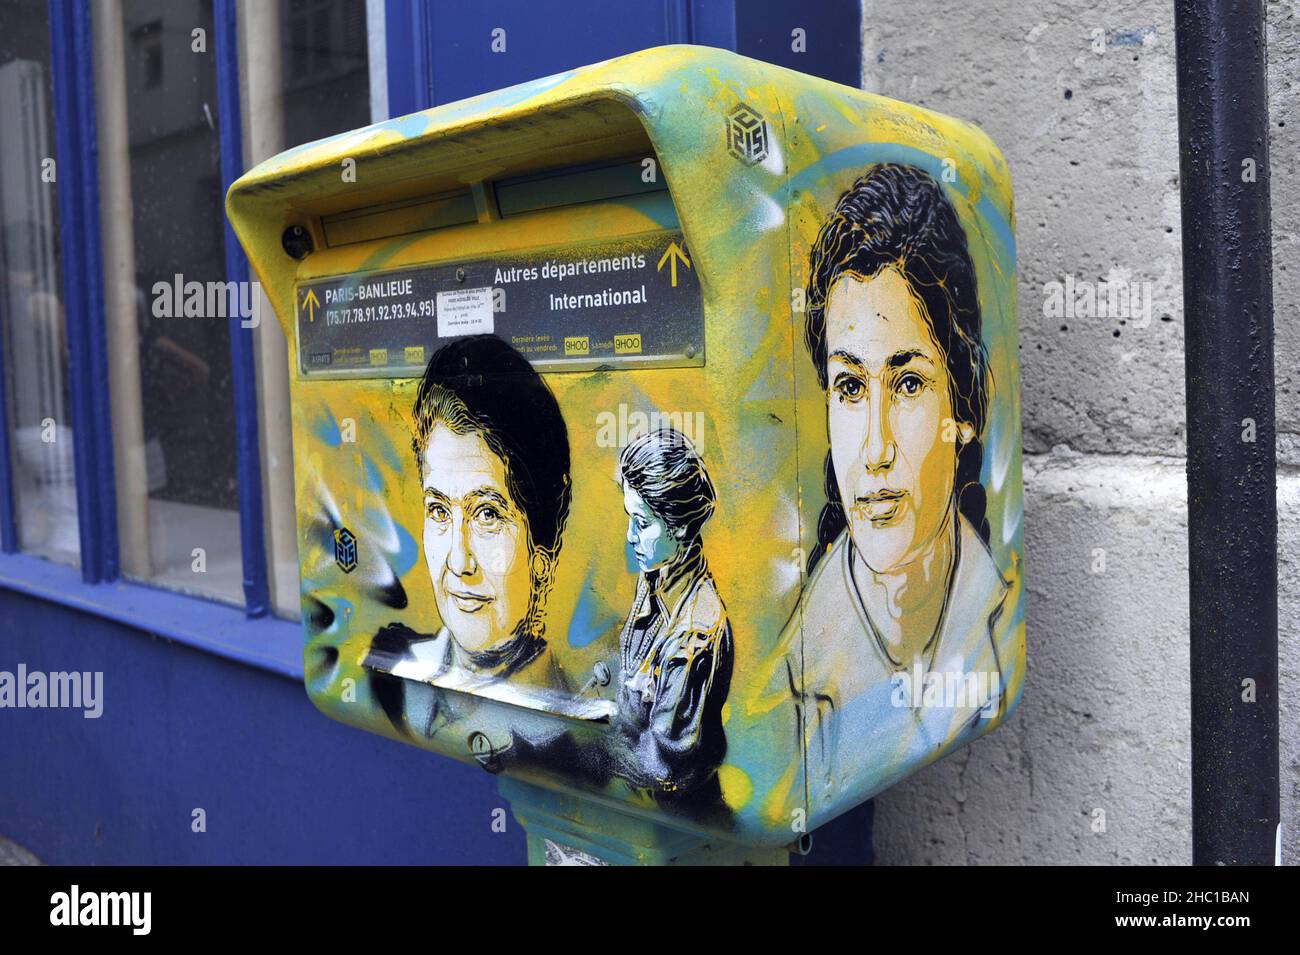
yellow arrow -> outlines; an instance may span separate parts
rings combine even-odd
[[[309,322],[314,322],[314,312],[315,308],[320,306],[319,300],[315,294],[314,289],[309,289],[303,301],[303,307],[309,310]]]
[[[677,264],[679,259],[686,268],[691,268],[691,263],[685,251],[674,241],[669,244],[657,266],[657,271],[662,271],[665,261],[670,264],[671,285],[675,288],[677,284]]]

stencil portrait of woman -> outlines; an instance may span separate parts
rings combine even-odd
[[[727,750],[722,718],[733,666],[732,628],[703,551],[703,528],[715,512],[716,492],[700,455],[682,432],[666,427],[651,431],[630,442],[619,455],[618,474],[628,521],[627,541],[639,571],[635,598],[620,636],[619,727],[627,748],[619,770],[627,778],[650,789],[661,803],[708,809],[722,806],[716,772]]]
[[[412,443],[422,495],[422,550],[439,623],[434,633],[421,632],[393,623],[375,635],[367,660],[377,698],[396,726],[431,735],[437,726],[455,718],[445,696],[431,692],[430,686],[462,691],[462,705],[475,693],[538,708],[582,706],[571,702],[568,681],[550,653],[545,636],[545,603],[555,575],[571,498],[567,428],[553,394],[527,360],[501,339],[485,335],[455,338],[432,355],[414,401]]]
[[[805,342],[825,397],[828,450],[825,463],[825,502],[818,521],[818,545],[808,561],[808,580],[787,630],[787,646],[802,638],[802,654],[788,653],[785,672],[807,748],[809,794],[828,800],[853,780],[876,792],[921,762],[939,755],[1001,707],[1002,608],[1009,588],[989,550],[985,490],[980,480],[991,383],[974,269],[961,223],[941,184],[923,170],[894,163],[873,166],[841,195],[820,230],[809,256]]]

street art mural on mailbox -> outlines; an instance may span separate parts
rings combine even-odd
[[[1025,656],[1013,213],[1007,168],[984,135],[956,120],[713,50],[663,47],[302,147],[259,167],[231,188],[230,215],[290,334],[297,498],[308,691],[328,715],[499,772],[600,799],[678,826],[771,846],[788,842],[1006,720],[1021,696]],[[545,125],[551,149],[510,153],[522,168],[551,169],[566,148],[621,127],[669,187],[616,191],[580,206],[555,202],[507,215],[508,185],[496,184],[501,214],[332,242],[298,262],[278,261],[255,227],[282,198],[270,185],[298,176],[307,210],[342,155],[366,161],[409,148],[429,182],[403,180],[411,196],[439,191],[440,142],[474,141],[483,155]],[[356,202],[371,207],[404,195],[383,190]],[[332,221],[324,210],[311,227],[327,238]]]

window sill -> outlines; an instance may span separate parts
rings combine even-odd
[[[111,620],[229,659],[301,681],[304,677],[301,624],[270,617],[251,619],[240,609],[193,597],[180,595],[129,582],[85,584],[78,569],[22,554],[0,554],[0,588],[19,592]]]

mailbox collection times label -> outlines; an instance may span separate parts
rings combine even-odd
[[[441,343],[456,336],[494,333],[543,370],[703,365],[703,310],[699,282],[680,233],[660,234],[454,263],[324,278],[301,283],[296,288],[299,369],[307,377],[418,377]]]

